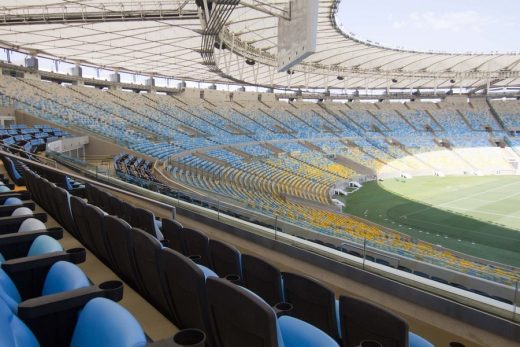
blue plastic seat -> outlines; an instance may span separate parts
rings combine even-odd
[[[58,241],[51,237],[47,235],[40,235],[34,239],[27,253],[27,256],[36,256],[49,253],[63,251],[63,247]],[[4,256],[0,252],[0,264],[5,261]]]
[[[118,304],[110,300],[103,298],[95,298],[88,302],[80,314],[74,332],[70,346],[73,347],[88,347],[92,346],[101,347],[110,347],[114,346],[125,347],[139,347],[147,345],[146,338],[141,327],[134,317],[125,309]]]
[[[142,347],[146,345],[146,338],[140,325],[128,311],[118,304],[106,298],[94,298],[87,303],[79,315],[78,320],[74,328],[70,345],[72,347],[110,347],[114,346],[123,347]],[[32,331],[9,308],[4,302],[0,300],[0,345],[4,347],[39,347],[40,345]]]
[[[22,205],[23,203],[21,199],[13,197],[10,197],[5,200],[2,205],[5,206],[9,206]]]
[[[89,280],[79,267],[71,263],[64,261],[59,261],[52,265],[48,272],[44,282],[41,295],[49,295],[90,286]],[[15,284],[7,274],[0,267],[0,300],[3,300],[13,312],[17,312],[17,306],[23,300]]]

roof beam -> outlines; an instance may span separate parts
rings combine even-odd
[[[85,6],[80,4],[56,6],[34,6],[29,9],[4,9],[0,16],[0,26],[28,25],[35,24],[60,24],[83,23],[117,22],[134,21],[178,20],[182,19],[191,20],[199,18],[197,10],[192,8],[188,9],[181,5],[177,6],[167,5],[161,6],[162,2],[158,2],[159,7],[153,8],[130,6],[123,3],[117,4],[111,4],[109,7],[102,4]]]

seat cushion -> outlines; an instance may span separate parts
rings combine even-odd
[[[20,207],[16,209],[11,213],[11,216],[15,217],[18,216],[33,215],[33,211],[30,209],[26,207]]]
[[[5,302],[0,299],[0,341],[2,347],[39,347],[39,344],[34,335],[31,331],[13,312]]]
[[[114,346],[123,347],[140,347],[146,345],[146,339],[141,327],[134,317],[125,309],[120,305],[112,301],[105,298],[95,298],[88,302],[80,314],[73,335],[70,347],[89,347],[93,346],[100,347],[110,347]]]
[[[0,300],[3,300],[13,312],[17,312],[17,307],[21,300],[21,297],[15,285],[11,279],[4,270],[0,268]]]
[[[35,256],[54,252],[58,252],[63,251],[63,247],[58,241],[51,237],[47,235],[41,235],[37,237],[32,243],[27,255],[30,256]]]
[[[301,320],[288,316],[283,316],[278,319],[278,322],[285,347],[339,347],[336,341],[319,329]]]
[[[46,277],[41,295],[49,295],[63,292],[86,287],[90,286],[89,280],[80,268],[74,264],[64,261],[58,261],[51,267]]]
[[[18,198],[13,197],[9,197],[11,198],[6,199],[3,204],[4,206],[8,206],[21,205],[23,204],[22,200]]]
[[[46,228],[45,224],[41,221],[35,218],[29,218],[25,220],[24,220],[19,227],[18,232],[25,232],[39,230],[45,230]]]
[[[415,334],[411,332],[409,332],[409,347],[434,347],[434,345],[425,339],[420,336]]]

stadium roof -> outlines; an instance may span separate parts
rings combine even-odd
[[[489,84],[496,87],[520,85],[520,54],[455,54],[416,52],[392,49],[359,41],[345,34],[336,24],[335,16],[338,0],[319,1],[317,52],[292,69],[292,74],[276,72],[277,36],[278,17],[288,16],[284,8],[288,0],[263,1],[255,0],[223,1],[213,7],[212,14],[222,20],[203,20],[205,11],[189,0],[104,0],[3,0],[0,9],[0,45],[20,51],[88,65],[139,73],[191,80],[220,83],[236,82],[269,87],[316,88],[447,88],[452,86],[474,88],[482,88]],[[255,65],[246,64],[246,59],[255,60]]]

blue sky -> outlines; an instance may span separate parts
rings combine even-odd
[[[338,22],[343,24],[343,31],[355,33],[357,38],[379,43],[386,46],[426,51],[430,50],[456,52],[503,52],[520,51],[520,0],[364,0],[342,0],[338,14]]]

